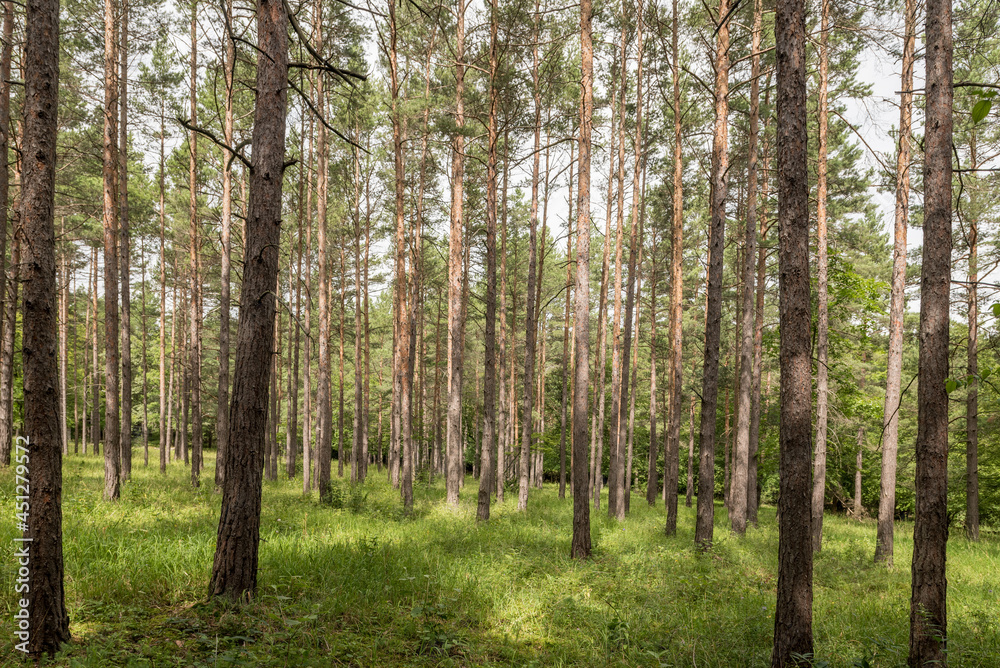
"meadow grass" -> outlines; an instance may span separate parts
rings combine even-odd
[[[458,511],[445,507],[443,481],[417,481],[413,516],[404,516],[398,494],[373,467],[367,484],[355,487],[335,479],[331,505],[301,495],[301,480],[264,481],[258,594],[251,604],[235,605],[206,599],[221,498],[212,486],[213,453],[208,453],[202,488],[192,489],[188,471],[175,462],[166,476],[137,462],[119,503],[102,502],[102,459],[75,455],[65,459],[63,500],[66,591],[73,641],[51,664],[63,666],[637,666],[746,667],[769,665],[775,601],[777,542],[774,508],[762,507],[760,526],[739,540],[729,533],[724,508],[716,506],[715,548],[706,555],[693,549],[694,510],[680,503],[677,536],[665,538],[663,506],[647,507],[643,492],[633,493],[630,516],[622,523],[608,519],[605,509],[592,514],[593,558],[583,562],[569,559],[572,501],[557,499],[557,484],[531,491],[527,514],[516,511],[516,492],[494,509],[489,523],[475,523],[476,480],[467,478]],[[907,650],[912,523],[897,523],[895,569],[872,564],[876,524],[829,515],[824,523],[825,541],[814,567],[815,666],[904,666]],[[995,534],[971,544],[955,530],[949,544],[949,666],[1000,667],[1000,543]],[[3,583],[0,665],[21,663],[13,649],[14,573],[13,475],[2,476],[0,506],[11,519],[0,523],[0,571]]]

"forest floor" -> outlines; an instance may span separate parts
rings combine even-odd
[[[775,509],[762,507],[760,525],[741,540],[730,536],[723,507],[716,505],[715,549],[703,556],[693,549],[694,513],[680,500],[678,535],[665,539],[663,504],[649,509],[641,492],[632,495],[631,514],[622,524],[608,519],[605,509],[592,514],[593,558],[583,562],[569,559],[572,501],[558,499],[558,485],[531,492],[526,516],[516,511],[516,489],[482,526],[475,521],[476,481],[468,477],[458,512],[445,508],[443,481],[416,483],[414,516],[404,517],[398,495],[373,468],[367,484],[356,488],[336,478],[333,505],[302,498],[300,480],[264,481],[258,596],[244,606],[205,601],[221,501],[211,482],[214,452],[208,453],[203,487],[192,489],[187,470],[174,463],[163,478],[155,465],[145,468],[137,449],[132,479],[117,505],[102,502],[102,459],[72,455],[65,460],[63,501],[66,592],[73,640],[51,665],[79,667],[184,666],[688,666],[700,668],[768,665],[772,640],[777,560]],[[825,541],[814,567],[815,666],[904,666],[907,652],[912,523],[898,523],[894,570],[872,564],[876,524],[827,515]],[[994,534],[975,545],[954,531],[948,559],[949,666],[1000,667],[1000,539]],[[13,646],[14,522],[0,522],[0,571],[3,582],[0,665],[21,665]],[[13,517],[13,476],[2,476],[0,506]]]

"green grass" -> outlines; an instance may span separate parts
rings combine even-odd
[[[729,536],[722,507],[716,509],[716,545],[711,553],[699,556],[693,548],[694,511],[681,505],[677,537],[663,537],[663,505],[649,509],[642,492],[632,495],[632,513],[624,523],[608,520],[604,509],[592,516],[593,558],[584,562],[569,559],[571,500],[558,501],[556,485],[530,495],[527,515],[517,513],[515,493],[481,526],[474,521],[475,480],[468,478],[458,512],[445,508],[442,482],[415,484],[415,513],[405,518],[398,495],[373,468],[369,482],[356,490],[337,480],[336,509],[302,497],[300,481],[265,482],[258,596],[244,607],[205,601],[221,501],[210,483],[213,452],[208,454],[208,486],[192,490],[188,472],[175,463],[166,478],[137,459],[133,477],[117,505],[101,502],[102,464],[96,457],[71,456],[65,461],[63,498],[66,589],[73,641],[53,664],[64,666],[663,666],[768,666],[773,626],[778,540],[773,507],[761,509],[761,526],[741,541]],[[897,524],[896,569],[872,564],[875,524],[827,516],[824,550],[814,561],[816,666],[905,666],[908,624],[912,524]],[[950,666],[1000,667],[1000,544],[995,535],[975,545],[955,533],[948,547]],[[3,583],[0,665],[19,664],[13,652],[13,521],[0,524],[0,579]],[[13,477],[6,473],[0,486],[0,508],[13,517]]]

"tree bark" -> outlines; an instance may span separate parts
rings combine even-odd
[[[452,181],[449,241],[448,302],[448,386],[445,467],[447,504],[458,507],[461,473],[458,469],[461,457],[462,439],[461,390],[464,352],[462,348],[462,306],[463,300],[462,277],[463,225],[464,137],[462,133],[464,129],[465,21],[465,0],[458,0],[456,19],[455,75],[456,79],[456,132],[453,138],[451,177]]]
[[[166,215],[165,196],[165,102],[161,100],[160,109],[160,142],[158,184],[159,196],[159,238],[160,288],[159,347],[159,419],[158,442],[160,474],[166,474],[169,446],[169,422],[167,413],[169,409],[170,397],[166,393],[166,365],[165,346],[166,324],[166,270],[165,225]]]
[[[103,162],[103,210],[105,333],[105,373],[106,381],[105,404],[105,479],[104,500],[117,500],[120,495],[121,455],[120,447],[119,356],[118,287],[119,283],[118,262],[118,218],[119,212],[118,187],[119,164],[118,151],[118,54],[117,8],[114,0],[105,0],[105,52],[104,56],[105,98]]]
[[[670,349],[668,380],[670,388],[667,425],[667,441],[665,451],[665,464],[664,497],[667,513],[665,532],[667,536],[676,534],[681,410],[683,382],[683,179],[682,139],[680,107],[679,52],[678,38],[679,28],[678,1],[673,0],[672,42],[673,124],[674,133],[671,250]],[[691,456],[689,452],[686,497],[686,507],[692,506],[693,485]],[[693,421],[690,439],[693,445]],[[692,412],[695,399],[692,395]]]
[[[655,254],[657,245],[656,231],[654,227],[652,245],[650,286],[651,290],[650,301],[650,400],[649,404],[650,424],[649,449],[647,467],[647,482],[646,499],[649,506],[654,506],[658,491],[658,476],[657,463],[658,457],[656,432],[657,420],[656,390],[657,392],[656,357],[657,279]],[[669,458],[665,456],[665,482],[668,475],[666,469],[669,465]]]
[[[477,502],[477,521],[489,520],[491,495],[493,490],[493,467],[496,448],[496,285],[496,240],[498,204],[497,189],[497,114],[499,99],[499,91],[497,80],[499,62],[498,25],[498,11],[497,0],[491,0],[490,9],[489,88],[489,103],[487,137],[486,226],[486,266],[484,414],[480,466],[480,481]],[[521,494],[526,505],[527,492],[525,476],[526,469],[522,466],[521,479]],[[519,509],[524,509],[519,497]],[[530,399],[526,398],[526,404],[530,406]],[[531,281],[529,268],[529,287]]]
[[[967,363],[968,390],[966,400],[966,508],[965,533],[969,540],[979,541],[979,491],[978,468],[978,297],[978,224],[974,217],[970,224],[968,233],[969,253],[967,279],[969,283],[967,298],[968,309]],[[975,150],[975,130],[973,129],[970,167],[974,170],[978,165]],[[974,207],[969,207],[974,210],[973,216],[977,215]]]
[[[198,248],[200,243],[197,194],[197,133],[192,130],[189,141],[189,207],[190,235],[189,248],[191,279],[190,305],[191,309],[188,377],[190,385],[191,429],[191,485],[199,488],[202,463],[201,371],[201,321],[200,274]],[[197,125],[197,0],[192,0],[191,15],[190,105],[191,125]]]
[[[282,172],[284,163],[288,65],[287,18],[283,3],[276,0],[258,0],[257,7],[258,60],[255,88],[257,95],[252,142],[252,165],[250,177],[250,198],[246,220],[244,272],[241,290],[231,417],[231,440],[242,447],[228,449],[217,543],[208,595],[240,600],[253,597],[257,582],[261,493],[268,392],[267,384],[275,309],[274,285],[277,277],[280,233]]]
[[[232,170],[233,156],[224,155],[221,186],[222,190],[220,231],[221,243],[221,270],[219,308],[220,315],[219,346],[219,379],[217,397],[216,425],[217,449],[215,476],[215,487],[221,489],[225,479],[225,453],[229,443],[229,373],[231,290],[231,274]],[[234,107],[235,41],[226,36],[223,59],[223,75],[225,88],[223,134],[224,143],[231,147],[234,142]],[[292,447],[288,455],[289,479],[294,475],[295,447],[296,439],[292,438]],[[225,1],[227,19],[232,16],[233,8],[232,0]],[[289,429],[294,433],[296,428],[294,409],[289,422]],[[297,360],[298,350],[296,329],[295,355]],[[296,400],[297,390],[292,397],[293,405]],[[298,256],[301,262],[301,249]]]
[[[725,206],[727,194],[728,143],[728,108],[729,32],[728,23],[723,23],[718,30],[715,58],[715,124],[713,140],[711,186],[711,216],[706,317],[706,335],[702,389],[700,430],[697,518],[695,536],[695,544],[704,549],[712,545],[714,522],[714,482],[716,417],[718,393],[718,373],[721,330],[721,316],[723,257],[725,226]],[[720,0],[718,16],[721,20],[728,12],[728,0]]]
[[[328,232],[328,194],[329,172],[326,126],[322,122],[317,125],[317,229],[318,289],[318,349],[317,402],[319,436],[317,444],[316,473],[320,501],[327,501],[330,491],[332,444],[331,362],[330,355],[330,342],[331,330],[329,301],[330,285],[330,270]],[[323,75],[319,75],[316,85],[316,107],[325,118],[327,107]],[[315,20],[315,38],[319,48],[323,47],[322,5],[317,1]]]
[[[0,340],[2,347],[0,354],[0,466],[9,466],[11,447],[11,412],[7,408],[7,397],[12,395],[11,378],[12,374],[13,328],[7,318],[8,307],[10,302],[7,296],[8,283],[5,269],[8,221],[9,191],[9,167],[5,161],[0,173]],[[14,15],[12,2],[8,1],[3,3],[3,40],[0,49],[0,155],[8,157],[10,145],[10,114],[11,70]],[[7,343],[7,331],[11,330],[11,342]],[[16,271],[12,263],[11,272]]]
[[[128,116],[127,112],[128,42],[129,0],[121,0],[120,13],[119,64],[120,68],[119,89],[119,111],[120,115],[119,132],[119,258],[121,289],[121,391],[121,407],[122,423],[120,437],[121,467],[121,477],[124,482],[131,478],[132,458],[132,379],[130,281],[130,256],[128,182]]]
[[[829,22],[829,0],[822,0],[820,46],[818,119],[817,200],[817,245],[818,303],[817,344],[817,408],[815,453],[811,510],[812,514],[813,550],[819,552],[822,546],[822,530],[825,495],[829,385],[828,378],[828,332],[829,328],[828,299],[827,215],[826,211],[827,189],[827,163],[828,87],[829,49],[828,44]]]
[[[926,88],[927,94],[924,172],[924,209],[918,385],[918,429],[916,443],[915,514],[910,621],[909,665],[914,668],[929,665],[946,665],[947,632],[945,560],[948,531],[947,500],[948,416],[948,396],[945,385],[949,369],[950,292],[952,236],[952,140],[953,124],[952,13],[950,0],[928,0],[926,7]]]
[[[578,216],[577,220],[576,295],[574,336],[575,344],[575,369],[573,435],[573,483],[574,507],[571,558],[588,558],[592,548],[590,530],[587,465],[587,413],[589,376],[589,311],[590,200],[591,134],[593,106],[593,77],[592,0],[580,0],[581,55],[581,90],[579,156],[579,177],[577,195]]]
[[[779,533],[779,563],[773,649],[771,664],[774,668],[811,663],[812,645],[812,560],[810,498],[811,430],[811,353],[807,144],[805,4],[803,0],[778,0],[775,21],[777,72],[777,153],[778,185],[781,402],[778,523]]]
[[[570,312],[572,285],[572,266],[569,260],[572,255],[572,191],[572,185],[573,143],[571,149],[569,184],[570,211],[567,220],[567,251],[564,315],[564,323],[562,357],[562,378],[561,383],[562,397],[560,419],[560,476],[559,499],[565,499],[566,478],[567,412],[570,391],[569,380],[570,341],[569,337],[570,327]]]
[[[761,194],[758,215],[760,241],[758,245],[757,260],[756,293],[754,331],[754,349],[748,453],[747,495],[747,520],[756,527],[758,519],[758,458],[761,414],[760,407],[763,340],[763,323],[767,250],[764,243],[769,226],[767,212],[769,163],[768,142],[764,131],[765,140],[763,150],[763,177],[760,181]],[[765,107],[769,106],[770,91],[769,86],[765,96]]]
[[[750,448],[751,404],[754,364],[754,315],[757,207],[759,106],[760,49],[762,4],[761,0],[755,0],[751,47],[751,83],[748,149],[748,176],[745,224],[745,238],[742,266],[742,298],[741,325],[739,345],[740,355],[740,373],[735,458],[731,488],[731,525],[734,533],[741,535],[745,534],[748,515],[748,465]]]
[[[396,20],[395,1],[389,0],[390,41],[388,49],[391,83],[391,105],[395,185],[395,280],[396,304],[395,315],[397,319],[398,335],[396,349],[395,377],[393,383],[394,396],[398,398],[398,435],[401,451],[396,453],[395,457],[402,456],[401,491],[405,513],[412,513],[413,499],[412,493],[411,414],[412,374],[406,372],[410,365],[411,321],[408,310],[414,305],[408,303],[409,281],[406,264],[405,199],[405,123],[399,104],[401,86],[397,60],[398,27]]]
[[[534,107],[533,151],[529,229],[527,290],[526,294],[524,384],[522,416],[518,510],[527,511],[529,480],[528,472],[533,430],[533,392],[531,387],[534,374],[537,329],[536,318],[536,282],[540,280],[538,276],[537,256],[538,192],[540,164],[541,118],[541,91],[539,77],[539,40],[540,6],[537,0],[535,6],[532,72]]]
[[[883,431],[880,488],[875,561],[893,565],[896,480],[898,441],[898,410],[900,405],[904,323],[908,212],[909,208],[912,97],[916,20],[916,0],[906,0],[901,82],[899,148],[897,155],[893,266],[889,321],[889,343],[887,360],[886,387],[883,415]]]
[[[27,528],[22,527],[22,541],[18,546],[30,561],[30,589],[27,593],[30,636],[26,639],[28,654],[38,660],[44,654],[53,655],[70,636],[63,584],[62,523],[61,499],[62,483],[62,455],[56,339],[56,285],[54,211],[59,65],[59,3],[55,0],[27,0],[24,66],[25,84],[22,179],[20,214],[24,244],[23,271],[24,289],[23,351],[25,445],[16,448],[14,462],[27,466],[29,515]]]

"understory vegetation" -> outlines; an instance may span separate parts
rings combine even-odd
[[[693,547],[694,509],[680,504],[677,536],[663,537],[663,504],[650,509],[641,493],[632,493],[630,514],[624,522],[609,519],[604,512],[591,514],[595,550],[591,560],[569,559],[572,500],[559,500],[554,484],[536,492],[526,514],[516,511],[516,493],[495,507],[489,523],[476,524],[474,481],[468,478],[457,512],[445,507],[443,479],[420,479],[414,486],[414,513],[405,516],[396,491],[376,472],[358,487],[335,478],[329,504],[303,497],[299,480],[264,481],[258,594],[251,603],[238,606],[206,598],[221,500],[208,484],[192,490],[186,468],[174,465],[164,477],[153,467],[137,466],[119,504],[102,503],[103,461],[90,455],[65,459],[63,500],[67,603],[73,640],[49,665],[99,667],[186,666],[767,666],[772,649],[778,540],[774,507],[762,507],[760,525],[741,540],[730,538],[724,507],[717,505],[714,549],[700,556]],[[907,650],[912,522],[897,522],[895,569],[872,563],[876,523],[829,514],[824,525],[825,541],[814,565],[814,666],[905,666]],[[970,542],[953,529],[948,552],[949,666],[989,668],[1000,655],[1000,535],[985,531],[979,544]],[[1,524],[4,636],[9,639],[15,606],[12,524]],[[12,505],[12,480],[0,483],[0,506]],[[20,659],[8,655],[0,663],[14,666]]]

